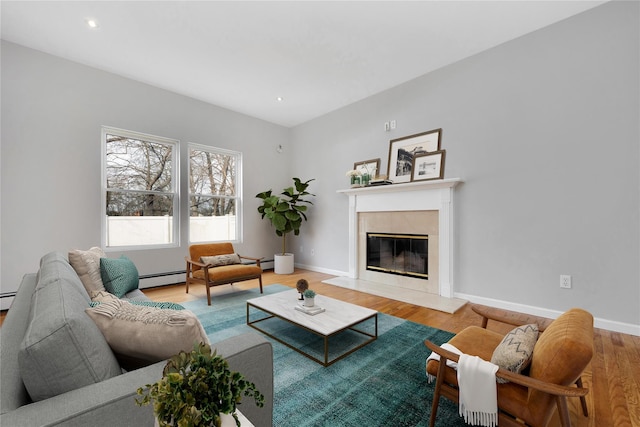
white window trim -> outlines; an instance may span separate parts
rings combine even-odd
[[[187,180],[191,175],[191,171],[190,150],[196,150],[214,152],[236,157],[237,158],[236,167],[236,239],[230,241],[233,243],[243,243],[243,220],[244,216],[243,195],[243,157],[242,152],[221,148],[190,142],[189,141],[187,149],[187,169],[188,167]],[[192,244],[190,237],[190,218],[189,210],[187,207],[187,216],[188,216],[186,233],[189,245]],[[188,185],[187,188],[187,206],[189,206],[191,193]],[[196,243],[209,243],[204,241],[193,242]]]
[[[116,251],[123,251],[180,247],[180,164],[179,160],[180,144],[179,140],[127,130],[109,126],[102,126],[101,129],[101,239],[101,246],[105,252]],[[165,244],[132,245],[122,246],[107,246],[107,234],[106,195],[107,194],[106,179],[106,134],[113,134],[125,137],[163,144],[173,146],[172,153],[172,180],[173,206],[173,222],[172,226],[173,242]]]

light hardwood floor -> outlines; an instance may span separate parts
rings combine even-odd
[[[629,426],[640,427],[640,337],[596,329],[594,340],[595,353],[592,362],[583,375],[584,386],[590,389],[587,399],[589,411],[589,419],[582,416],[577,399],[570,401],[572,427],[592,427]],[[300,278],[305,278],[313,289],[320,294],[374,309],[380,312],[455,333],[470,325],[480,325],[480,319],[467,305],[454,314],[449,314],[417,306],[322,283],[321,281],[334,276],[325,274],[297,269],[292,275],[277,275],[267,270],[262,277],[264,286],[277,283],[293,287]],[[183,284],[143,290],[154,301],[169,301],[178,303],[207,297],[203,286],[192,285],[188,295]],[[257,279],[232,285],[236,289],[245,289],[258,287]],[[489,328],[506,333],[511,327],[490,322]],[[531,321],[548,322],[550,320],[531,316]],[[554,427],[561,425],[555,416],[549,426]],[[225,285],[215,290],[229,291],[231,286]],[[425,410],[430,407],[431,402],[425,402]],[[212,296],[212,304],[215,305],[215,296]],[[4,312],[0,317],[0,324],[4,317]]]
[[[570,403],[572,426],[581,427],[640,426],[640,337],[596,329],[594,340],[595,353],[592,362],[582,377],[585,387],[590,389],[587,399],[590,415],[588,419],[582,416],[577,398]],[[470,325],[480,325],[480,318],[467,305],[453,315],[414,305],[322,283],[326,279],[335,276],[297,269],[292,275],[277,275],[270,271],[264,272],[263,281],[264,286],[276,283],[293,287],[300,278],[305,278],[313,289],[320,294],[374,309],[380,312],[455,333]],[[186,295],[184,284],[144,291],[150,298],[159,301],[182,302],[207,297],[203,286],[191,286],[190,293]],[[257,280],[234,284],[234,288],[243,289],[257,287]],[[489,322],[489,328],[506,333],[512,327]],[[549,427],[553,427],[561,425],[555,415]],[[546,322],[551,320],[531,316],[531,321]],[[425,402],[425,410],[429,407],[431,402]],[[211,303],[215,306],[215,296]]]

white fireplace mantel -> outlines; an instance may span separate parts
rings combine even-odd
[[[453,229],[454,225],[453,216],[453,188],[463,181],[459,178],[446,179],[377,186],[372,186],[339,190],[337,192],[349,196],[349,278],[358,279],[358,214],[362,212],[384,212],[433,210],[438,211],[439,225],[439,282],[438,287],[440,296],[449,298],[453,298]]]

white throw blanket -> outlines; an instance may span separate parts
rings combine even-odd
[[[498,426],[497,395],[495,374],[499,367],[476,356],[465,355],[453,345],[446,343],[440,347],[460,356],[458,363],[447,359],[447,366],[457,370],[457,374],[459,389],[459,414],[464,417],[465,422],[488,427]],[[440,360],[440,356],[433,351],[426,361],[427,365],[430,360]],[[429,383],[435,379],[434,375],[427,374]]]
[[[442,349],[447,350],[458,355],[462,355],[462,352],[454,346],[448,343],[445,343],[440,346]],[[433,351],[426,360],[425,369],[429,361],[432,360],[440,361],[440,355]],[[458,364],[450,359],[447,359],[447,366],[448,366],[454,369],[457,369]],[[427,373],[428,381],[430,383],[435,380],[435,376],[431,375],[432,374]]]
[[[489,362],[485,361],[477,356],[471,356],[466,354],[462,354],[459,359],[458,364],[457,375],[459,390],[459,414],[464,417],[465,422],[486,427],[494,427],[498,425],[496,379],[495,375],[498,369],[498,366]]]

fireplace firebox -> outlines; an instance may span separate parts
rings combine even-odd
[[[367,232],[366,237],[366,269],[374,271],[387,273],[424,279],[428,279],[428,235],[412,234],[400,234]]]

